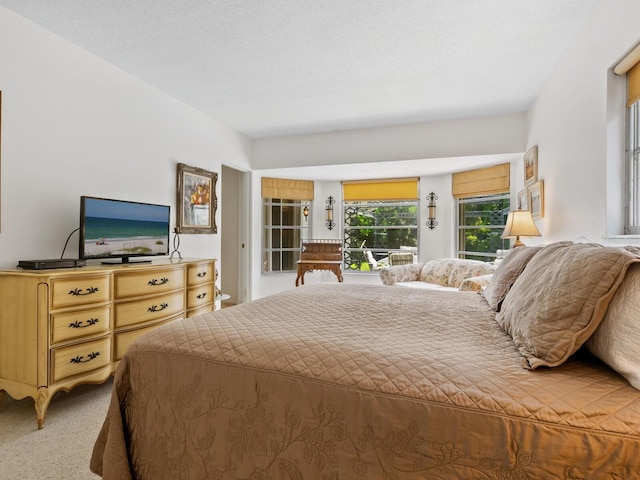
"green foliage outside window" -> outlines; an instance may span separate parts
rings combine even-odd
[[[510,208],[510,197],[507,193],[502,195],[469,198],[458,200],[458,257],[486,261],[492,261],[496,255],[496,250],[508,248],[508,240],[501,238]]]
[[[369,271],[371,267],[365,252],[370,251],[375,259],[383,264],[387,263],[388,251],[398,250],[402,247],[418,247],[418,205],[416,201],[410,202],[388,202],[344,202],[344,268],[348,271]]]

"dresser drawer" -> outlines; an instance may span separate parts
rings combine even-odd
[[[170,319],[140,328],[115,334],[114,347],[114,361],[120,360],[134,340],[141,335],[170,321],[184,318],[184,315],[179,315]]]
[[[204,305],[187,311],[187,316],[189,317],[193,317],[200,314],[210,312],[214,310],[215,303],[210,303],[205,305]]]
[[[86,309],[65,313],[51,314],[51,342],[55,343],[78,338],[110,332],[110,308],[107,304],[106,306],[90,309]]]
[[[116,329],[127,326],[168,317],[169,317],[185,311],[185,298],[184,291],[180,291],[174,293],[152,297],[141,300],[119,303],[115,305],[115,314],[114,325]]]
[[[213,264],[209,263],[204,263],[200,264],[189,265],[187,271],[187,286],[191,286],[210,282],[214,282],[214,271]]]
[[[115,275],[115,295],[116,299],[127,298],[137,296],[155,294],[174,290],[184,288],[184,268],[172,268],[170,269],[156,269],[152,271],[136,272],[120,272]]]
[[[86,342],[66,347],[51,350],[51,382],[54,383],[65,378],[109,365],[111,361],[110,355],[111,339],[107,337],[89,342]]]
[[[214,284],[209,284],[198,287],[192,287],[187,290],[187,308],[189,309],[196,308],[205,304],[213,302],[215,300],[214,295]]]
[[[74,306],[85,305],[93,303],[105,302],[110,300],[110,277],[106,275],[104,276],[58,278],[53,279],[51,283],[52,287],[52,309]]]

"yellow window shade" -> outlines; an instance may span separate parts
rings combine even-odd
[[[627,75],[627,108],[640,99],[640,45],[638,45],[625,56],[614,68],[614,74],[621,76]]]
[[[631,105],[640,99],[640,63],[635,64],[627,74],[627,86],[628,90],[627,97],[627,106]]]
[[[273,198],[295,200],[308,200],[310,201],[314,199],[314,181],[283,179],[264,177],[262,179],[262,198]]]
[[[405,178],[403,179],[397,179],[349,182],[343,182],[343,201],[349,201],[402,200],[418,200],[418,178]]]
[[[457,173],[453,173],[452,184],[452,193],[455,198],[461,198],[492,194],[510,192],[510,164],[506,163],[490,167]]]

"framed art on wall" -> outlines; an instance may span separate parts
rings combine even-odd
[[[1,160],[2,144],[1,140],[2,136],[2,91],[0,91],[0,167],[1,165]],[[1,213],[1,208],[0,211]],[[1,232],[1,227],[0,230]],[[1,198],[1,194],[0,196]]]
[[[529,199],[531,214],[534,219],[539,219],[544,217],[544,182],[545,181],[541,180],[536,182],[528,188],[529,194]]]
[[[517,200],[517,208],[521,210],[529,210],[528,193],[528,191],[525,187],[525,189],[519,192],[518,191]]]
[[[215,220],[215,215],[217,207],[216,185],[218,174],[196,167],[192,167],[182,163],[178,163],[177,170],[177,210],[176,233],[214,234],[218,232]]]
[[[538,177],[538,149],[537,144],[525,153],[524,158],[524,182],[525,186],[529,185],[537,181]]]

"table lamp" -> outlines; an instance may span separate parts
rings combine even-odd
[[[520,241],[520,236],[541,236],[541,235],[534,222],[530,211],[518,209],[518,210],[509,212],[507,219],[505,228],[500,238],[515,238],[514,247],[524,246],[524,242]]]

